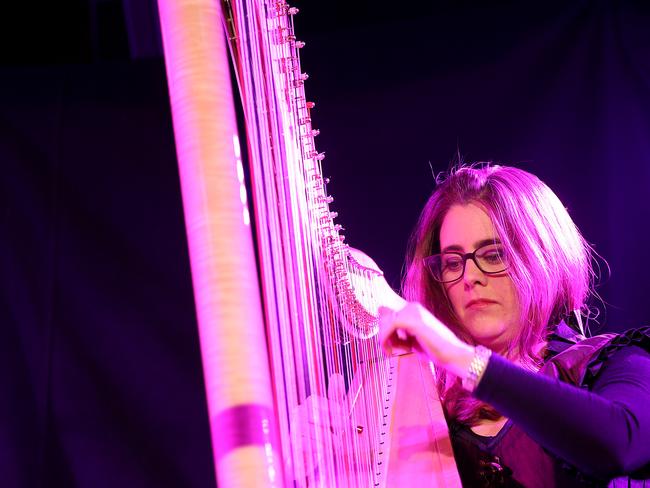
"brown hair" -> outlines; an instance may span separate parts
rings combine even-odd
[[[440,228],[449,209],[454,205],[478,204],[489,214],[511,264],[508,273],[515,286],[520,312],[521,327],[506,351],[498,351],[526,368],[537,369],[541,360],[538,347],[552,327],[573,310],[586,311],[586,301],[589,296],[594,275],[591,263],[592,249],[582,236],[560,201],[550,188],[535,176],[519,168],[484,164],[458,167],[437,180],[437,187],[424,207],[410,240],[402,292],[406,299],[422,303],[462,339],[471,344],[474,340],[456,319],[441,284],[432,279],[423,263],[424,257],[440,252]],[[467,395],[454,379],[442,374],[439,382],[449,416],[465,423],[473,424],[480,418],[497,418],[498,414]]]

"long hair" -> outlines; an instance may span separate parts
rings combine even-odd
[[[482,207],[490,217],[510,263],[508,273],[516,290],[520,316],[520,327],[505,351],[498,351],[524,367],[535,370],[541,362],[539,346],[553,326],[572,311],[588,312],[586,304],[593,283],[592,249],[582,236],[555,193],[537,177],[521,169],[485,164],[458,167],[437,180],[437,187],[426,204],[410,239],[403,285],[403,294],[408,300],[419,301],[448,326],[462,339],[471,344],[474,340],[457,320],[441,284],[432,279],[423,263],[423,258],[440,252],[440,229],[450,206],[475,203]],[[472,424],[482,417],[497,417],[496,413],[465,394],[456,382],[443,375],[440,384],[448,414],[459,421]]]

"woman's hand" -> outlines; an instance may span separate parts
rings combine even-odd
[[[343,375],[333,374],[329,377],[327,398],[313,394],[294,409],[291,416],[290,427],[292,437],[293,465],[292,469],[298,485],[302,487],[313,486],[348,486],[345,481],[349,475],[355,479],[360,465],[355,448],[359,447],[362,438],[353,428],[350,402],[347,395]]]
[[[474,348],[462,341],[438,319],[419,303],[413,302],[407,304],[401,309],[395,310],[385,307],[379,307],[379,341],[387,355],[391,355],[394,349],[403,350],[413,349],[425,355],[437,365],[462,379],[466,378],[474,353]]]

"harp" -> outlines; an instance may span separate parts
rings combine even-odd
[[[379,304],[398,306],[403,301],[389,288],[372,259],[346,246],[334,219],[321,168],[324,155],[316,150],[310,112],[313,107],[305,97],[299,52],[303,44],[294,36],[293,17],[298,11],[279,0],[226,0],[220,5],[213,0],[158,0],[189,247],[217,479],[220,486],[398,486],[415,482],[425,486],[460,486],[431,365],[411,353],[386,359],[376,341],[376,311]],[[240,141],[237,132],[224,26],[243,99],[255,214],[251,219]]]

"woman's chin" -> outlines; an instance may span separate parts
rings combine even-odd
[[[476,343],[497,351],[506,346],[510,337],[508,333],[508,329],[502,322],[488,321],[479,321],[475,323],[467,324],[466,329]]]

